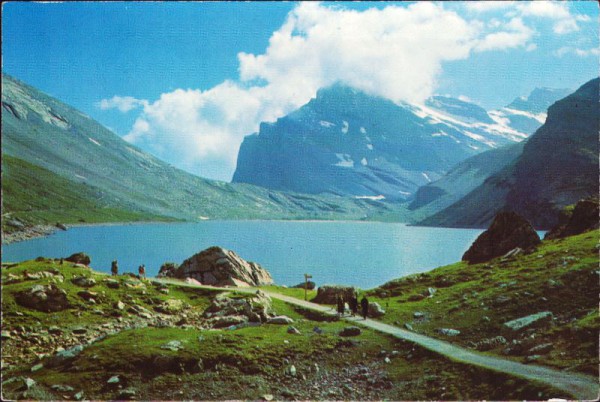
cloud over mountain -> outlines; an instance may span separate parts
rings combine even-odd
[[[382,9],[372,8],[362,11],[351,10],[338,6],[302,1],[288,16],[283,25],[271,36],[267,49],[261,54],[238,53],[239,77],[236,81],[226,81],[210,89],[178,89],[161,95],[158,100],[150,101],[118,96],[100,101],[98,105],[103,109],[114,108],[126,113],[139,107],[141,111],[126,139],[168,161],[195,173],[228,181],[235,167],[237,152],[244,136],[257,130],[260,121],[273,121],[308,102],[320,88],[339,81],[371,94],[382,96],[393,101],[422,102],[434,93],[444,62],[467,59],[472,52],[500,51],[521,48],[525,51],[535,50],[535,29],[526,23],[533,17],[552,19],[555,33],[564,33],[577,27],[577,22],[566,7],[555,3],[528,6],[487,3],[490,7],[506,7],[507,13],[496,24],[484,23],[479,19],[486,9],[476,6],[467,6],[468,10],[436,3],[418,3],[405,6],[390,5]]]

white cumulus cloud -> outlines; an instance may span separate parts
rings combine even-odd
[[[444,61],[467,59],[471,53],[519,48],[529,51],[535,49],[532,39],[536,32],[517,15],[499,23],[485,24],[476,19],[468,19],[443,4],[426,2],[359,11],[309,2],[301,2],[289,14],[285,22],[270,38],[268,46],[262,54],[239,53],[239,78],[234,81],[226,81],[210,89],[180,89],[162,94],[158,100],[150,101],[118,96],[100,101],[98,106],[103,109],[114,108],[127,112],[138,107],[142,109],[131,130],[124,138],[175,165],[207,177],[229,180],[234,171],[239,148],[244,136],[257,131],[261,122],[272,122],[308,102],[320,88],[340,81],[366,92],[396,101],[421,102],[435,92]],[[509,4],[509,9],[518,10],[521,15],[551,13],[543,7],[526,9],[517,4]],[[485,2],[487,8],[507,8],[506,4]]]
[[[122,96],[114,96],[109,99],[103,99],[98,102],[97,105],[100,109],[104,110],[113,109],[115,108],[124,113],[128,112],[139,107],[146,105],[147,101],[143,100],[140,100],[130,96],[120,97]]]

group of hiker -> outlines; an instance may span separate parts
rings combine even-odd
[[[358,298],[356,294],[352,294],[347,302],[352,316],[356,316],[358,312],[359,305]],[[342,317],[344,315],[346,308],[346,301],[341,294],[336,297],[336,301],[338,316]],[[369,306],[369,302],[366,296],[363,296],[360,302],[361,312],[362,317],[366,320],[368,314]]]
[[[111,262],[111,274],[114,276],[118,275],[119,268],[118,266],[118,262],[119,261],[115,260]],[[142,278],[146,279],[146,272],[145,265],[143,264],[138,267],[138,275],[140,279]]]

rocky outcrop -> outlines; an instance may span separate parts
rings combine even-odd
[[[538,325],[541,323],[546,323],[552,320],[553,316],[552,312],[546,311],[515,319],[507,322],[502,325],[507,328],[516,331],[536,325]]]
[[[559,224],[546,234],[545,239],[557,239],[575,235],[599,228],[599,201],[596,197],[579,201],[574,208],[571,213],[564,210],[559,219]]]
[[[67,292],[53,284],[44,286],[42,285],[34,285],[31,289],[17,293],[15,297],[17,303],[23,306],[45,312],[52,312],[64,310],[70,307],[67,297]]]
[[[269,272],[256,263],[244,260],[232,251],[224,249],[220,247],[211,247],[187,259],[176,269],[171,271],[169,275],[179,279],[191,278],[196,280],[205,285],[220,286],[233,286],[237,287],[260,286],[274,283]],[[165,274],[170,271],[164,270]]]
[[[91,257],[86,254],[82,252],[78,252],[80,253],[75,253],[65,259],[65,261],[71,262],[84,265],[89,266],[91,262]]]
[[[160,268],[157,277],[175,277],[175,274],[177,270],[177,266],[175,263],[171,262],[165,262]]]
[[[213,299],[210,306],[204,311],[204,317],[208,319],[208,324],[214,328],[219,328],[242,324],[248,322],[254,322],[258,323],[267,322],[273,315],[271,304],[271,299],[261,291],[257,291],[252,297],[238,298],[234,298],[223,295],[221,295]]]
[[[513,212],[502,212],[497,214],[487,231],[481,234],[463,256],[462,260],[467,261],[471,264],[484,262],[496,257],[502,256],[514,249],[518,247],[524,250],[530,250],[540,243],[540,238],[529,222],[519,215]]]
[[[352,295],[356,294],[356,288],[347,286],[340,286],[326,285],[318,288],[316,297],[310,301],[315,303],[328,304],[335,304],[338,296],[342,296],[346,302],[348,301]]]

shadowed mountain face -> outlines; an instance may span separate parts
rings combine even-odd
[[[399,104],[338,84],[318,92],[316,98],[296,111],[272,123],[261,123],[259,133],[246,137],[241,147],[233,181],[251,183],[270,188],[315,193],[347,194],[357,197],[384,197],[388,199],[408,199],[421,186],[440,177],[456,164],[475,154],[523,139],[528,135],[499,124],[490,117],[485,110],[473,104],[446,97],[435,96],[424,105]]]
[[[242,184],[235,185],[203,179],[179,170],[144,152],[130,144],[82,113],[39,91],[8,76],[2,75],[2,153],[30,163],[73,183],[73,188],[87,187],[92,190],[85,193],[95,205],[102,205],[159,215],[192,220],[202,217],[220,218],[361,218],[368,215],[368,211],[380,207],[373,202],[368,204],[360,200],[348,200],[333,196],[326,198],[282,193]],[[29,165],[25,163],[12,163],[13,169],[26,169]],[[4,196],[10,197],[14,194],[5,192]]]
[[[595,79],[585,84],[574,93],[555,103],[549,108],[546,122],[526,143],[522,153],[516,160],[501,171],[487,179],[484,183],[459,201],[443,211],[421,222],[428,225],[480,227],[488,225],[495,213],[501,210],[515,211],[529,220],[538,228],[549,228],[557,224],[560,210],[568,205],[576,203],[580,199],[598,194],[598,132],[600,121],[600,114],[598,106],[599,79]]]

